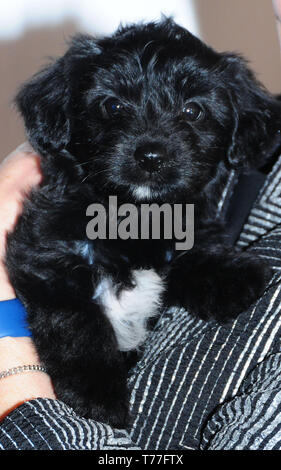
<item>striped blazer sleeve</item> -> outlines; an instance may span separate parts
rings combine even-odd
[[[0,450],[113,450],[135,450],[139,449],[131,440],[126,430],[113,429],[107,425],[91,420],[82,418],[76,415],[74,411],[63,403],[57,400],[45,399],[36,399],[25,403],[17,408],[6,417],[2,422],[0,428]]]
[[[270,356],[255,368],[254,370],[244,382],[240,392],[232,399],[219,407],[208,422],[203,435],[201,449],[210,450],[281,450],[281,352]]]

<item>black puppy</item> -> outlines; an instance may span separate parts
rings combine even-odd
[[[42,157],[43,182],[26,203],[24,211],[8,241],[7,264],[11,280],[28,313],[28,320],[40,357],[52,377],[57,395],[80,414],[118,426],[125,426],[128,416],[126,381],[126,352],[138,348],[145,339],[147,318],[154,316],[160,304],[184,306],[205,320],[212,317],[222,322],[235,316],[255,301],[264,288],[268,271],[260,261],[225,244],[223,231],[216,220],[216,208],[231,167],[239,171],[264,164],[280,143],[281,104],[260,86],[241,58],[234,55],[217,53],[169,19],[157,24],[153,23],[122,28],[113,36],[96,40],[88,36],[76,36],[65,55],[37,75],[20,90],[16,101],[24,119],[29,140]],[[195,247],[184,254],[175,250],[174,240],[88,240],[86,234],[86,208],[96,201],[107,207],[109,195],[116,195],[119,203],[130,202],[139,205],[144,202],[195,204]]]

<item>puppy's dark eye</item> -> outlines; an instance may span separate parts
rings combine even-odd
[[[186,104],[183,109],[182,112],[185,118],[186,119],[193,122],[196,121],[202,120],[204,116],[204,111],[200,105],[198,103],[194,102],[190,102]]]
[[[103,112],[109,116],[116,116],[118,115],[123,111],[124,107],[118,100],[114,99],[107,99],[104,103],[103,101],[102,108]]]

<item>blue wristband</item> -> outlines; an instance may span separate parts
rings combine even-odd
[[[13,337],[23,337],[32,336],[31,332],[28,328],[26,321],[26,313],[25,309],[22,304],[18,299],[11,299],[13,300],[0,301],[0,338],[8,336]]]

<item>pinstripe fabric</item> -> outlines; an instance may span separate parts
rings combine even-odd
[[[258,198],[245,225],[238,241],[239,246],[247,246],[251,243],[253,243],[271,230],[278,226],[281,222],[281,186],[280,182],[281,178],[281,159],[279,158],[260,193]]]
[[[114,430],[103,424],[77,417],[71,409],[59,401],[40,399],[29,402],[14,410],[3,422],[0,428],[0,448],[7,449],[25,448],[32,449],[174,449],[281,449],[281,361],[280,342],[281,320],[281,225],[281,175],[281,156],[263,187],[240,236],[238,244],[265,258],[274,267],[274,275],[262,298],[246,312],[228,324],[220,326],[214,321],[206,323],[193,317],[183,309],[171,309],[163,312],[154,330],[146,341],[141,359],[131,372],[128,381],[131,397],[132,425],[130,431]]]
[[[240,392],[233,400],[222,405],[216,413],[208,423],[202,441],[202,448],[211,446],[213,450],[220,449],[234,449],[239,450],[247,448],[247,449],[280,450],[281,446],[281,412],[280,408],[281,398],[281,371],[280,367],[281,357],[281,353],[273,354],[263,365],[263,363],[250,374],[244,384]]]

